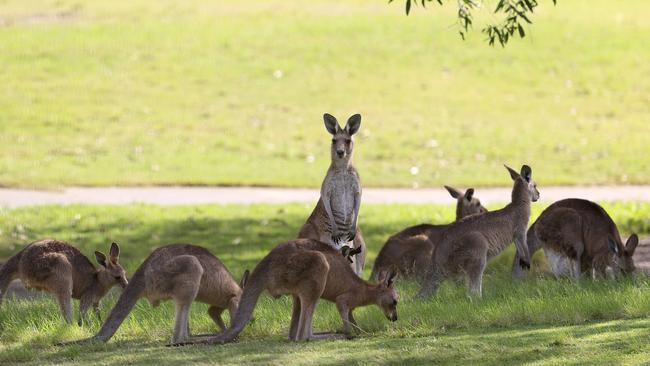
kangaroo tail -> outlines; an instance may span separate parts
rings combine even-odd
[[[231,322],[231,326],[222,333],[218,338],[218,343],[229,342],[236,338],[250,320],[254,309],[261,294],[267,286],[269,276],[268,274],[270,265],[268,257],[262,260],[255,268],[248,279],[240,300],[238,309]]]
[[[128,315],[139,299],[144,291],[145,288],[144,263],[135,273],[122,293],[106,320],[97,334],[93,337],[95,340],[108,341],[114,334]]]
[[[17,275],[19,262],[22,256],[23,251],[21,251],[10,258],[0,269],[0,305],[4,296],[11,281],[15,279]]]

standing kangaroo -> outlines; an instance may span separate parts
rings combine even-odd
[[[532,171],[529,166],[523,165],[520,174],[506,166],[514,182],[511,203],[502,209],[478,215],[470,216],[460,221],[451,224],[445,234],[445,238],[435,247],[428,276],[419,294],[420,297],[430,296],[434,294],[442,281],[450,275],[465,273],[467,276],[470,293],[478,297],[482,297],[482,276],[488,260],[502,252],[513,240],[521,254],[520,259],[520,265],[529,266],[528,248],[526,242],[526,232],[531,210],[531,203],[539,200],[539,193],[532,178]]]
[[[354,143],[351,137],[360,129],[361,117],[358,113],[350,117],[345,127],[341,129],[336,118],[329,114],[324,114],[324,121],[327,131],[333,135],[331,147],[331,163],[321,187],[321,196],[315,208],[298,234],[298,238],[305,238],[317,240],[329,244],[337,250],[342,250],[344,255],[351,252],[356,255],[350,257],[355,273],[361,275],[365,262],[365,243],[357,224],[361,198],[361,185],[358,172],[352,165],[352,158]],[[345,246],[352,247],[347,249],[342,248]]]
[[[155,308],[162,300],[173,299],[175,303],[175,322],[171,344],[175,344],[188,339],[190,335],[189,324],[189,311],[192,302],[196,300],[210,305],[207,312],[219,328],[226,329],[220,314],[227,308],[232,319],[239,305],[239,300],[248,275],[247,270],[239,286],[230,273],[219,259],[203,247],[187,244],[175,244],[162,247],[153,251],[138,268],[98,333],[94,337],[71,343],[83,343],[95,341],[108,341],[114,334],[140,298],[145,297]]]
[[[67,323],[72,323],[72,298],[80,300],[79,317],[78,325],[82,325],[88,309],[92,305],[96,314],[99,318],[99,303],[108,291],[117,283],[124,288],[128,284],[125,271],[119,263],[120,248],[115,242],[111,245],[108,258],[103,253],[96,251],[95,256],[97,261],[101,266],[97,268],[76,248],[64,242],[52,239],[45,239],[30,244],[8,260],[0,270],[0,303],[10,282],[15,279],[20,279],[26,287],[45,291],[54,295],[58,300],[61,313]]]
[[[441,225],[421,224],[416,226],[409,227],[390,237],[379,252],[374,264],[370,279],[377,280],[381,274],[394,270],[404,278],[414,277],[419,278],[423,277],[430,263],[434,247],[443,239],[445,231],[450,225]],[[464,193],[450,186],[445,186],[448,192],[457,200],[456,209],[456,221],[470,215],[488,212],[481,204],[479,199],[474,196],[474,188],[467,189]]]
[[[318,301],[322,298],[335,303],[343,322],[344,335],[350,336],[350,325],[357,325],[352,313],[356,307],[374,304],[380,307],[389,320],[396,321],[398,296],[393,287],[394,273],[378,283],[369,283],[354,275],[345,257],[341,256],[340,252],[325,243],[309,239],[296,239],[279,245],[260,261],[251,274],[247,285],[242,295],[239,308],[229,329],[215,337],[205,338],[194,343],[222,343],[232,341],[241,331],[250,320],[259,297],[265,289],[275,298],[287,294],[293,296],[293,309],[288,339],[295,341],[336,337],[333,333],[312,334],[312,317]]]
[[[633,255],[639,241],[637,234],[632,234],[624,246],[616,225],[604,209],[596,203],[587,200],[574,198],[557,201],[544,210],[528,231],[527,238],[528,249],[531,256],[542,246],[553,273],[559,276],[569,273],[576,279],[580,278],[581,272],[588,271],[594,278],[606,276],[606,267],[611,267],[615,273],[633,274],[635,270]],[[524,269],[513,263],[513,274],[517,277],[523,276]],[[520,255],[515,254],[515,262]]]

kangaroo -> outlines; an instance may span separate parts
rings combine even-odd
[[[420,297],[430,296],[434,294],[442,281],[450,275],[465,273],[467,276],[470,294],[478,297],[482,297],[482,276],[488,260],[502,252],[513,240],[520,253],[520,265],[529,266],[528,248],[526,242],[526,231],[530,215],[531,203],[537,201],[540,197],[536,184],[532,179],[532,171],[529,166],[523,165],[520,174],[506,166],[514,182],[513,186],[511,203],[499,210],[467,217],[450,225],[443,240],[435,247],[427,278],[419,294]]]
[[[275,298],[290,294],[293,298],[293,309],[288,339],[295,341],[338,337],[332,333],[312,334],[312,317],[318,301],[322,298],[335,303],[343,322],[343,331],[346,336],[350,336],[351,326],[357,326],[352,312],[357,307],[375,304],[381,308],[387,318],[392,321],[397,321],[397,305],[399,298],[393,286],[395,274],[386,277],[379,283],[370,283],[354,275],[346,259],[338,251],[327,244],[312,239],[296,239],[279,245],[260,261],[253,271],[241,297],[240,306],[229,329],[217,336],[197,340],[192,343],[221,343],[233,341],[250,320],[259,297],[265,289]]]
[[[136,271],[128,285],[111,311],[107,319],[97,334],[91,338],[71,343],[84,343],[98,341],[108,341],[114,334],[140,298],[145,297],[155,308],[162,300],[173,299],[175,303],[175,322],[171,344],[182,342],[190,337],[189,322],[189,312],[191,304],[195,300],[209,305],[208,314],[221,330],[227,329],[220,315],[227,308],[232,318],[238,309],[240,297],[248,276],[248,270],[244,275],[240,284],[236,282],[223,263],[204,247],[187,244],[173,244],[156,249],[145,260]]]
[[[390,237],[380,251],[374,263],[370,279],[376,281],[383,272],[394,270],[403,278],[415,277],[421,279],[425,273],[427,266],[430,262],[435,244],[440,242],[443,238],[443,234],[448,225],[441,225],[421,224],[416,226],[409,227]],[[479,199],[474,196],[474,188],[467,189],[464,193],[450,186],[445,186],[448,192],[457,200],[456,209],[456,221],[470,215],[488,212],[481,204]]]
[[[605,277],[607,267],[613,268],[614,273],[633,274],[635,270],[633,255],[639,240],[637,234],[632,234],[624,246],[616,225],[604,209],[596,203],[587,200],[571,198],[558,201],[546,208],[529,229],[527,235],[528,239],[527,244],[531,256],[542,246],[553,272],[557,277],[569,273],[577,280],[583,271],[591,271],[592,278]],[[517,277],[522,277],[525,269],[513,264],[513,274]],[[514,260],[518,259],[517,253]]]
[[[362,117],[358,114],[351,116],[343,130],[339,125],[337,119],[329,114],[324,114],[325,127],[333,136],[331,147],[331,163],[321,187],[321,195],[315,208],[298,234],[298,238],[305,238],[317,240],[329,244],[337,250],[342,250],[344,246],[352,247],[354,251],[346,250],[344,256],[351,252],[357,253],[354,257],[350,256],[355,273],[360,276],[364,267],[366,254],[364,241],[357,223],[361,199],[361,185],[358,172],[352,165],[352,157],[354,145],[352,137],[359,129]]]
[[[124,288],[128,283],[125,271],[119,263],[119,246],[114,243],[110,247],[108,259],[104,253],[96,251],[95,256],[100,267],[96,268],[87,257],[82,254],[78,249],[62,241],[51,239],[46,239],[31,243],[11,258],[7,262],[0,270],[0,304],[10,282],[15,279],[20,279],[26,287],[44,291],[52,294],[57,298],[63,317],[67,323],[72,323],[72,298],[80,300],[79,317],[78,325],[82,325],[88,309],[92,305],[99,319],[99,302],[112,287],[117,284]]]

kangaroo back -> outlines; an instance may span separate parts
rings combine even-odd
[[[254,309],[261,294],[265,289],[269,280],[269,269],[270,259],[268,255],[257,265],[251,274],[248,279],[240,300],[238,309],[231,322],[231,327],[225,330],[219,337],[219,342],[230,342],[239,334],[250,320]]]
[[[0,269],[0,304],[1,304],[8,287],[11,281],[16,278],[18,270],[20,259],[22,255],[24,249],[18,253],[11,257]]]
[[[144,262],[138,269],[122,293],[114,307],[112,309],[108,317],[97,334],[93,338],[104,341],[108,341],[115,333],[142,295],[145,289],[145,278],[144,274],[146,266]]]

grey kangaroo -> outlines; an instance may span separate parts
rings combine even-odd
[[[354,275],[353,270],[339,251],[320,241],[308,239],[296,239],[279,245],[260,261],[251,274],[247,285],[242,295],[239,308],[229,329],[218,336],[199,338],[190,343],[222,343],[234,340],[250,320],[259,297],[265,289],[275,298],[286,294],[293,296],[293,309],[289,333],[289,339],[294,341],[330,338],[336,338],[340,336],[331,332],[318,334],[312,333],[312,319],[318,300],[322,298],[335,303],[343,322],[344,336],[350,336],[351,326],[357,326],[352,313],[355,308],[374,304],[381,308],[387,318],[392,321],[397,321],[397,305],[399,297],[393,286],[395,275],[391,274],[377,283],[370,283]]]
[[[578,280],[582,272],[586,272],[595,278],[606,276],[606,268],[610,267],[614,273],[632,274],[636,271],[633,256],[639,241],[637,234],[632,234],[624,245],[616,225],[604,209],[596,203],[587,200],[571,198],[558,201],[547,207],[529,229],[527,235],[528,252],[532,256],[539,248],[543,247],[553,273],[557,276],[569,274]],[[519,258],[517,252],[513,266],[513,273],[515,277],[522,277],[525,269],[516,264]]]
[[[97,316],[99,317],[99,305],[101,300],[112,287],[117,284],[124,288],[128,283],[125,271],[119,263],[119,246],[113,242],[110,248],[108,257],[103,253],[96,251],[95,256],[100,267],[96,268],[87,257],[82,254],[78,249],[62,241],[51,239],[47,239],[31,243],[11,258],[7,262],[0,270],[0,303],[10,282],[15,279],[20,279],[26,287],[44,291],[53,294],[58,301],[62,315],[67,323],[72,323],[72,298],[80,300],[79,317],[78,325],[82,325],[89,307],[92,305]]]
[[[298,234],[298,238],[305,238],[317,240],[329,244],[349,257],[356,274],[361,275],[365,262],[365,244],[358,225],[358,218],[361,201],[361,185],[359,175],[352,163],[352,159],[354,144],[352,137],[359,129],[361,121],[361,117],[358,113],[350,117],[344,128],[340,127],[336,118],[329,114],[324,114],[325,127],[333,136],[331,146],[331,163],[321,187],[321,196],[315,208]]]
[[[208,314],[221,330],[226,329],[220,314],[227,308],[232,318],[236,312],[239,305],[239,300],[248,275],[246,271],[240,284],[236,282],[223,263],[204,247],[187,244],[175,244],[158,248],[151,253],[135,272],[130,282],[111,311],[107,319],[97,334],[91,338],[70,343],[85,343],[97,341],[108,341],[114,334],[140,298],[146,298],[155,308],[163,300],[172,299],[175,303],[175,322],[171,343],[175,344],[190,338],[189,321],[189,312],[192,301],[198,301],[209,305]]]
[[[478,297],[482,297],[482,281],[483,273],[489,259],[499,254],[513,241],[521,254],[519,259],[522,266],[529,266],[530,261],[526,241],[526,231],[530,215],[531,203],[539,200],[539,193],[532,178],[532,171],[529,166],[523,165],[520,174],[506,166],[514,182],[511,203],[502,209],[478,215],[471,216],[451,224],[445,234],[445,238],[435,248],[427,278],[419,294],[420,297],[426,297],[434,294],[442,281],[452,275],[463,273],[467,275],[470,294]]]
[[[403,278],[414,278],[421,279],[425,275],[430,263],[434,247],[443,239],[445,231],[450,225],[421,224],[416,226],[409,227],[390,237],[380,251],[374,263],[370,279],[377,280],[381,274],[394,270]],[[457,200],[456,209],[456,221],[468,216],[488,212],[481,204],[479,199],[474,196],[474,189],[470,188],[463,192],[449,186],[445,186],[450,195]]]

